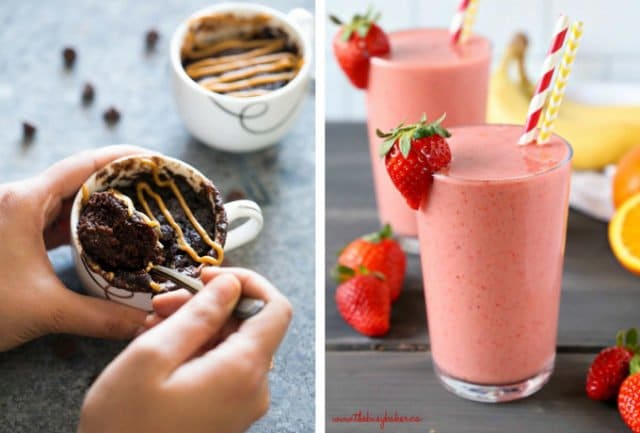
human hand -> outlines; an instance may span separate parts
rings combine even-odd
[[[213,432],[235,433],[244,432],[254,422],[265,414],[269,406],[268,373],[272,358],[285,334],[291,319],[292,311],[290,304],[267,280],[254,272],[242,269],[224,268],[207,268],[203,272],[204,289],[193,297],[182,290],[154,297],[154,313],[148,321],[151,329],[134,340],[102,373],[87,394],[82,410],[79,431],[88,433],[117,432],[157,433],[182,431],[190,433]],[[258,314],[238,324],[230,320],[232,311],[241,294],[265,300],[266,305]]]
[[[92,173],[115,159],[132,154],[146,153],[144,149],[131,146],[111,146],[80,153],[59,162],[31,179],[0,185],[0,238],[3,242],[0,251],[0,351],[4,351],[48,333],[67,333],[106,338],[131,338],[144,323],[145,312],[108,301],[81,295],[69,290],[56,275],[47,255],[47,250],[70,242],[69,220],[72,201],[76,192]]]

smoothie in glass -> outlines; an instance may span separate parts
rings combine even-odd
[[[486,402],[506,401],[524,397],[540,389],[549,378],[554,364],[568,207],[571,147],[556,135],[545,145],[516,145],[523,127],[508,125],[480,125],[450,128],[451,136],[448,140],[453,157],[449,167],[435,174],[429,193],[423,200],[417,217],[431,348],[436,373],[447,389],[467,398]]]
[[[485,121],[491,52],[489,40],[474,35],[463,45],[451,46],[449,31],[444,29],[418,29],[389,33],[391,53],[384,57],[375,57],[371,59],[367,96],[368,127],[374,183],[379,216],[382,223],[390,223],[406,249],[417,254],[417,235],[416,212],[410,209],[389,178],[382,159],[378,155],[380,140],[375,134],[376,128],[388,131],[402,121],[415,124],[425,112],[430,120],[434,120],[446,113],[445,127],[482,123]]]

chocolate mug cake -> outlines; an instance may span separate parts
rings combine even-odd
[[[263,95],[285,86],[294,79],[302,66],[303,60],[300,48],[284,30],[275,24],[268,14],[260,14],[248,16],[227,12],[196,17],[190,22],[181,47],[181,58],[183,67],[188,76],[204,88],[213,92],[238,97],[250,97]]]
[[[183,176],[162,165],[162,159],[154,156],[126,160],[120,168],[126,175],[122,176],[115,172],[98,172],[97,178],[109,176],[104,182],[109,187],[90,193],[83,187],[81,208],[77,226],[78,239],[82,247],[82,259],[95,272],[116,287],[133,292],[160,293],[176,289],[175,283],[149,273],[154,265],[162,265],[176,270],[188,276],[197,277],[203,265],[220,265],[223,259],[227,228],[227,219],[220,195],[211,182],[201,181],[197,189]],[[131,170],[131,164],[138,164],[136,170]]]

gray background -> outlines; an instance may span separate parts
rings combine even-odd
[[[228,255],[226,263],[249,267],[269,277],[292,301],[295,311],[292,326],[276,358],[272,378],[272,406],[269,414],[250,431],[307,432],[314,428],[314,97],[312,85],[296,126],[277,147],[243,156],[213,151],[191,138],[179,119],[172,101],[169,78],[168,47],[171,33],[182,19],[213,2],[177,0],[146,2],[108,1],[31,1],[0,3],[0,182],[21,179],[38,172],[55,161],[80,150],[118,143],[130,143],[152,148],[194,164],[214,181],[224,194],[241,193],[263,206],[266,227],[257,241]],[[66,336],[49,336],[0,355],[0,432],[68,432],[74,430],[83,396],[94,377],[126,344]],[[50,253],[55,268],[70,288],[81,291],[67,246]],[[74,70],[67,72],[62,66],[61,49],[72,44],[79,54]],[[94,104],[86,108],[79,102],[83,82],[92,81],[97,91]],[[109,129],[102,120],[102,112],[112,104],[123,113],[120,123]],[[145,53],[144,33],[154,26],[161,36],[155,53]],[[259,1],[284,11],[298,6],[313,9],[313,1]],[[21,123],[25,119],[39,127],[34,141],[23,145]]]

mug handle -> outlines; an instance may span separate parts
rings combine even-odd
[[[248,200],[239,200],[224,204],[225,211],[227,215],[229,226],[235,221],[239,219],[247,219],[244,222],[227,232],[227,237],[224,249],[227,252],[247,243],[256,238],[263,226],[263,216],[259,205],[252,201]]]
[[[287,13],[287,18],[298,26],[304,39],[306,39],[311,49],[310,58],[312,63],[314,62],[313,55],[315,43],[314,44],[315,34],[315,20],[313,14],[309,11],[303,8],[295,8]],[[315,78],[315,69],[312,64],[310,70],[310,74],[312,78]]]

